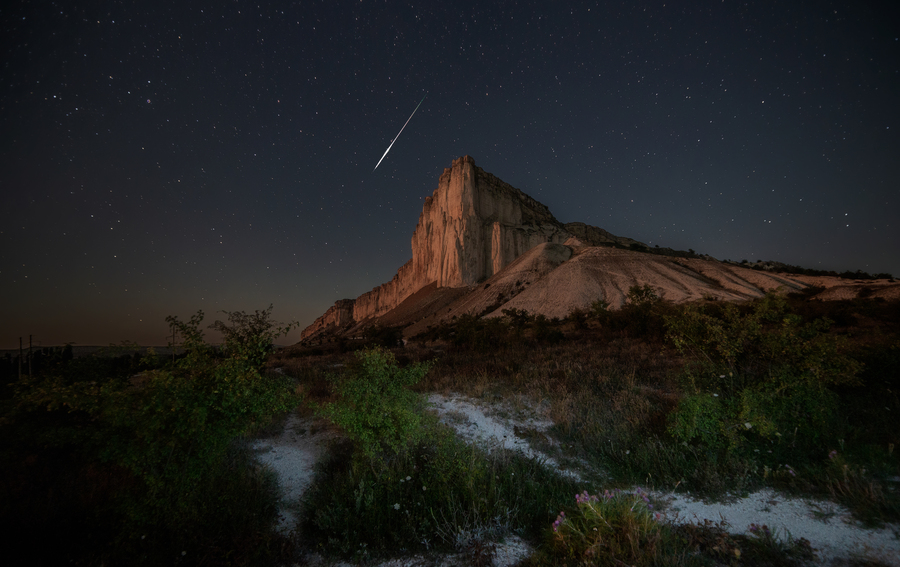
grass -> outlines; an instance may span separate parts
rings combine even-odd
[[[390,443],[373,443],[365,434],[365,415],[344,414],[347,432],[356,435],[331,447],[301,505],[299,540],[275,532],[278,492],[272,473],[257,466],[247,448],[247,433],[231,438],[224,460],[193,495],[190,524],[180,517],[150,525],[146,533],[128,530],[130,506],[139,506],[146,489],[134,471],[100,455],[105,431],[90,412],[43,407],[22,411],[14,389],[4,391],[0,443],[0,529],[38,564],[82,563],[266,565],[295,560],[300,550],[319,550],[359,561],[401,553],[438,550],[462,552],[472,565],[489,564],[497,539],[516,534],[538,548],[527,564],[710,565],[728,563],[794,565],[809,556],[808,544],[780,536],[761,526],[750,535],[734,535],[724,524],[670,525],[660,521],[632,486],[653,490],[686,490],[701,498],[724,498],[765,486],[830,499],[849,507],[859,521],[872,525],[900,520],[900,495],[890,478],[900,476],[900,432],[895,419],[900,407],[900,304],[867,299],[823,304],[792,296],[787,306],[804,324],[826,315],[835,322],[825,332],[843,341],[843,353],[862,364],[856,381],[828,386],[838,403],[826,434],[810,442],[787,430],[779,439],[742,434],[735,445],[716,446],[672,435],[673,419],[691,393],[684,375],[691,358],[668,342],[665,321],[683,308],[648,299],[641,305],[612,313],[600,308],[559,322],[519,314],[487,324],[465,319],[463,334],[452,326],[434,330],[392,353],[399,370],[429,361],[429,372],[409,388],[416,393],[460,393],[516,417],[533,413],[554,423],[548,431],[518,430],[539,449],[580,474],[584,482],[565,477],[518,453],[467,445],[410,397],[395,409],[393,399],[367,406],[393,410],[416,435],[393,435]],[[312,408],[336,407],[354,391],[362,399],[383,389],[341,390],[336,385],[360,372],[352,340],[317,347],[315,355],[297,346],[270,354],[267,367],[291,378]],[[79,368],[60,388],[91,381],[102,374],[124,386],[133,369],[123,362],[122,368]],[[259,420],[250,430],[262,434],[279,430],[276,421]],[[876,565],[860,557],[852,565]],[[601,501],[601,489],[615,496]],[[413,404],[417,419],[404,412]],[[43,544],[51,533],[56,546]],[[754,307],[739,306],[743,315]]]
[[[456,391],[488,401],[522,396],[550,407],[548,414],[556,424],[551,432],[573,456],[606,470],[620,486],[642,483],[659,488],[680,488],[705,497],[720,497],[727,491],[739,493],[765,484],[835,498],[852,509],[860,519],[877,522],[899,519],[896,493],[885,488],[884,479],[898,475],[900,463],[894,450],[900,431],[893,418],[900,409],[898,377],[894,371],[900,361],[898,305],[864,300],[812,304],[793,297],[789,306],[807,320],[835,313],[845,325],[832,328],[831,333],[848,339],[850,355],[864,364],[858,383],[836,387],[840,400],[834,435],[810,447],[798,448],[790,439],[781,444],[763,440],[733,452],[713,451],[699,444],[677,442],[669,433],[670,417],[685,393],[678,379],[684,360],[655,329],[652,314],[645,334],[629,333],[627,321],[596,325],[579,332],[560,324],[568,338],[555,346],[524,341],[487,352],[476,349],[452,349],[440,358],[419,388],[423,391]],[[836,449],[849,468],[836,469],[828,454]],[[782,472],[786,462],[802,473],[802,480]],[[612,312],[607,318],[628,316]]]
[[[365,455],[347,445],[335,447],[328,459],[320,463],[313,486],[304,498],[303,533],[318,549],[356,559],[432,549],[465,551],[478,544],[488,544],[510,533],[536,538],[551,520],[557,507],[578,488],[575,482],[557,475],[541,464],[514,452],[498,450],[488,453],[484,449],[463,443],[448,429],[432,420],[427,426],[426,441],[393,456],[383,468],[373,468]]]
[[[513,413],[529,407],[555,422],[549,433],[556,442],[539,447],[556,459],[590,476],[590,480],[610,489],[639,485],[658,490],[684,490],[704,499],[729,498],[763,486],[834,500],[848,507],[859,521],[871,525],[900,520],[899,497],[887,479],[899,475],[900,462],[892,447],[898,443],[898,429],[892,417],[900,410],[896,369],[900,354],[900,306],[875,300],[820,303],[791,296],[787,306],[805,322],[831,315],[836,323],[826,332],[847,342],[845,353],[864,364],[856,382],[832,387],[840,400],[829,436],[804,445],[789,436],[781,440],[751,438],[735,450],[715,449],[696,442],[686,443],[670,435],[671,418],[686,394],[681,377],[687,359],[667,341],[663,318],[680,309],[663,303],[641,312],[607,312],[579,320],[544,322],[564,336],[545,341],[521,317],[508,326],[491,324],[490,350],[465,341],[454,341],[453,328],[433,331],[395,353],[403,362],[433,361],[431,371],[413,388],[420,393],[460,393]],[[728,534],[724,527],[704,526],[676,530],[670,536],[691,546],[703,560],[717,561],[716,554],[730,546],[765,563],[791,565],[808,552],[802,542],[784,541],[770,533],[764,538]],[[344,359],[336,354],[294,358],[288,352],[277,362],[287,372],[306,376],[307,391],[329,396],[327,385],[317,375],[319,365],[333,367]],[[549,523],[544,519],[543,536],[529,536],[541,549],[533,561],[559,562],[545,538]],[[479,336],[475,321],[466,321],[468,336]],[[686,554],[673,564],[692,564]],[[553,499],[550,494],[533,497]]]

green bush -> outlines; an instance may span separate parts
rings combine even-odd
[[[716,449],[720,449],[732,439],[734,430],[722,427],[725,419],[735,411],[731,408],[726,407],[729,403],[719,399],[717,394],[695,393],[686,395],[681,401],[678,407],[678,411],[673,413],[671,417],[672,431],[677,438],[687,441],[699,439],[705,446]]]
[[[261,311],[257,310],[252,314],[248,314],[242,311],[236,312],[221,311],[228,317],[228,324],[218,320],[209,327],[222,333],[224,341],[223,350],[226,355],[233,360],[245,361],[249,367],[259,369],[265,364],[268,356],[274,349],[274,341],[277,337],[285,335],[290,331],[294,324],[283,327],[277,327],[270,319],[273,307],[271,303],[266,310]],[[171,317],[166,320],[183,332],[193,332],[180,325],[176,324],[177,319]]]
[[[346,375],[330,377],[334,389],[339,397],[338,401],[325,404],[319,409],[320,413],[345,430],[349,437],[358,443],[364,454],[374,461],[381,461],[386,455],[395,454],[418,441],[422,433],[419,396],[407,388],[422,379],[429,369],[429,363],[420,363],[401,369],[392,353],[380,348],[373,348],[356,353],[356,364]]]
[[[617,311],[609,311],[609,304],[604,300],[595,301],[592,305],[594,316],[602,325],[614,331],[626,333],[631,336],[640,337],[650,340],[664,336],[663,317],[669,306],[650,285],[646,284],[642,286],[634,285],[630,287],[626,295],[626,301]]]
[[[629,304],[636,306],[652,305],[660,300],[659,296],[653,288],[648,283],[643,286],[634,285],[630,287],[626,297]]]
[[[602,322],[609,316],[609,302],[604,299],[599,299],[591,302],[589,312],[592,317]]]
[[[843,352],[841,339],[828,333],[831,322],[824,318],[805,323],[799,316],[789,312],[784,298],[770,294],[743,310],[732,303],[721,306],[688,305],[679,315],[666,317],[668,336],[681,353],[690,356],[684,376],[687,393],[671,420],[671,433],[683,441],[698,441],[712,448],[726,447],[733,451],[748,441],[790,439],[792,446],[811,446],[826,436],[834,434],[837,400],[831,388],[837,385],[852,383],[862,366]]]
[[[235,493],[216,491],[216,487],[239,485],[224,481],[222,472],[235,439],[279,414],[293,409],[301,400],[290,377],[263,374],[261,367],[274,336],[270,323],[253,316],[230,314],[234,333],[226,337],[225,358],[218,356],[213,348],[205,343],[199,327],[204,315],[200,311],[185,323],[174,317],[166,319],[182,337],[185,355],[167,368],[149,370],[130,377],[80,376],[63,373],[30,377],[16,384],[14,405],[3,419],[3,426],[28,432],[30,442],[47,446],[75,448],[130,474],[128,488],[115,495],[122,518],[120,538],[123,550],[140,535],[154,534],[157,544],[164,537],[176,542],[211,537],[208,526],[222,524],[224,510],[250,510],[252,505],[231,506]],[[261,482],[256,474],[246,474],[246,485]],[[43,415],[51,414],[59,425],[49,428]],[[250,465],[245,463],[238,468],[245,472]],[[268,521],[275,521],[274,511]]]

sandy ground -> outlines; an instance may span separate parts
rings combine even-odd
[[[789,535],[795,539],[804,538],[809,540],[817,555],[819,564],[834,565],[850,557],[877,559],[888,565],[900,565],[900,526],[895,525],[879,529],[864,529],[855,524],[848,510],[833,502],[809,499],[790,498],[770,490],[762,490],[730,504],[716,503],[706,504],[683,495],[657,495],[670,503],[666,515],[675,521],[696,522],[706,519],[717,522],[725,520],[731,533],[749,533],[749,524],[766,525],[780,537]]]
[[[817,565],[842,565],[850,558],[876,559],[887,565],[900,565],[900,525],[889,525],[881,529],[864,529],[855,524],[847,510],[833,502],[808,499],[789,498],[770,490],[763,490],[731,503],[706,504],[681,494],[655,494],[655,498],[668,502],[665,516],[672,522],[726,521],[732,533],[748,533],[750,524],[766,525],[780,537],[806,538],[817,552]],[[491,405],[456,395],[444,396],[433,393],[428,399],[443,422],[454,428],[464,440],[491,448],[501,447],[521,451],[530,458],[542,459],[547,465],[559,470],[559,464],[549,456],[533,449],[526,440],[515,435],[516,428],[544,431],[552,424],[543,414],[540,407],[526,408],[520,403],[514,408],[508,404]],[[254,442],[260,462],[274,468],[284,491],[280,531],[289,532],[296,526],[299,498],[311,482],[314,464],[323,454],[328,440],[337,435],[324,421],[292,415],[279,436]],[[400,558],[382,563],[380,567],[445,566],[466,564],[461,554],[433,555]],[[512,566],[532,552],[527,543],[515,536],[497,544],[494,566]],[[341,565],[321,558],[308,557],[310,564]],[[560,471],[579,479],[579,471]],[[585,486],[589,492],[599,492],[601,487]]]
[[[300,498],[305,490],[311,484],[315,464],[323,455],[328,441],[335,437],[336,433],[325,420],[314,418],[301,418],[292,413],[288,418],[281,434],[276,437],[254,441],[251,446],[257,453],[257,458],[259,462],[272,468],[278,476],[282,491],[281,517],[278,528],[281,533],[288,533],[296,527]]]
[[[528,412],[524,415],[519,410],[520,415],[513,419],[500,417],[494,407],[487,411],[461,396],[444,396],[432,393],[428,400],[440,417],[441,422],[454,428],[460,436],[470,443],[477,443],[490,449],[499,448],[521,451],[528,458],[541,460],[548,466],[557,470],[562,474],[577,479],[582,477],[575,471],[563,470],[555,459],[532,448],[527,440],[517,436],[515,432],[516,427],[545,432],[554,423],[535,412]],[[515,411],[508,407],[503,407],[499,413],[507,414]],[[548,441],[553,441],[547,436]]]

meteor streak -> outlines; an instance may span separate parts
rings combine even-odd
[[[373,173],[383,160],[390,150],[394,143],[399,137],[403,130],[409,122],[415,113],[421,105],[425,98],[426,94],[417,106],[406,122],[391,143],[373,170]]]

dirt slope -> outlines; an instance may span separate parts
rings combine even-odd
[[[806,276],[763,272],[711,259],[672,257],[606,247],[584,247],[545,243],[535,247],[486,281],[473,287],[457,290],[452,296],[445,290],[432,287],[417,294],[415,305],[405,304],[402,319],[407,326],[404,335],[413,336],[432,326],[465,314],[480,316],[500,316],[504,309],[518,309],[551,317],[565,317],[575,309],[587,310],[595,300],[606,300],[613,310],[623,306],[630,287],[649,285],[663,299],[677,303],[706,299],[737,301],[759,297],[771,290],[799,291],[813,286],[826,288],[814,297],[824,300],[850,298],[860,294],[888,298],[900,296],[900,284],[884,280],[858,282],[834,277]],[[400,319],[392,312],[376,322],[383,324]]]

